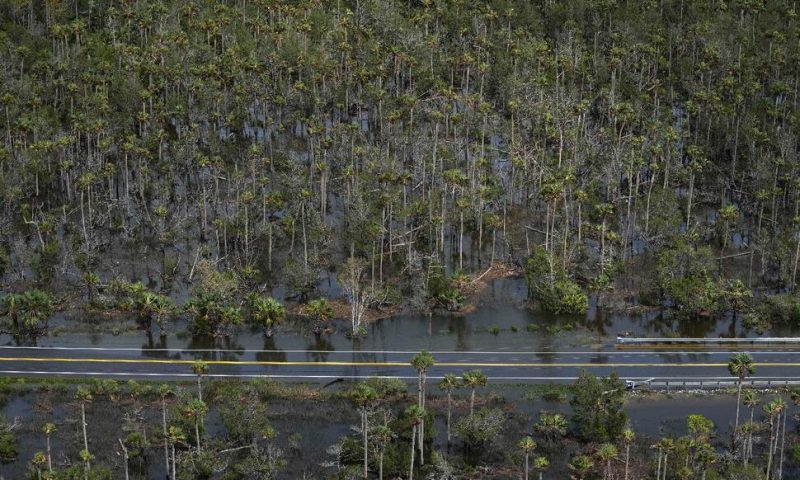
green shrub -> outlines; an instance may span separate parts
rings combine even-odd
[[[530,293],[534,299],[538,300],[543,310],[557,314],[567,314],[584,315],[588,309],[588,296],[583,292],[578,284],[569,278],[561,263],[549,252],[540,247],[534,249],[528,260],[526,271],[526,276]]]

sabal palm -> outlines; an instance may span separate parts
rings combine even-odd
[[[624,479],[628,480],[629,476],[630,454],[630,448],[633,443],[635,439],[635,434],[632,429],[626,428],[623,432],[622,436],[625,447],[625,472]]]
[[[618,453],[617,449],[613,444],[609,443],[603,443],[597,448],[596,455],[600,461],[605,463],[605,467],[603,479],[607,479],[611,478],[611,461],[617,458]]]
[[[732,355],[728,365],[728,369],[731,375],[737,377],[737,403],[735,425],[733,432],[732,445],[735,441],[736,433],[738,429],[739,421],[741,397],[742,385],[743,380],[749,375],[753,374],[755,370],[752,359],[749,354],[743,352]]]
[[[383,463],[385,450],[394,437],[394,435],[390,428],[384,425],[380,425],[374,429],[372,437],[378,447],[379,455],[379,480],[383,480]]]
[[[192,367],[191,366],[193,372],[197,377],[198,400],[202,401],[202,377],[207,373],[209,368],[207,363],[201,360],[193,362]]]
[[[85,388],[81,387],[76,390],[76,398],[80,404],[81,412],[81,419],[83,436],[84,444],[84,450],[89,451],[88,444],[88,440],[86,428],[87,427],[86,420],[85,409],[86,405],[92,401],[93,397],[89,390]]]
[[[542,456],[538,456],[534,461],[534,467],[539,473],[539,480],[542,480],[544,470],[548,468],[550,464],[547,458]]]
[[[167,400],[173,393],[172,388],[167,384],[162,384],[159,388],[159,394],[161,402],[162,414],[162,434],[164,438],[164,447],[166,471],[169,472],[169,434],[167,422]]]
[[[0,303],[2,315],[10,320],[15,331],[19,329],[19,307],[22,302],[22,295],[20,294],[10,293],[5,295]]]
[[[272,297],[265,298],[260,297],[253,302],[251,315],[254,322],[262,327],[266,336],[271,337],[273,333],[273,327],[282,322],[285,316],[285,307]]]
[[[438,387],[443,391],[446,392],[447,398],[447,440],[450,441],[451,437],[451,425],[452,403],[452,392],[460,386],[458,379],[454,374],[446,374],[442,380],[438,383]]]
[[[426,393],[426,382],[427,372],[435,363],[432,355],[426,351],[422,351],[413,357],[410,363],[418,371],[418,404],[420,408],[425,409]],[[418,445],[420,456],[420,463],[424,465],[424,434],[425,424],[423,418],[418,429]]]
[[[411,447],[410,457],[409,480],[413,480],[414,465],[416,445],[417,430],[425,415],[425,411],[417,405],[412,405],[406,410],[406,414],[412,426]]]
[[[177,470],[176,465],[177,465],[175,448],[177,444],[185,442],[186,437],[183,431],[180,427],[170,426],[168,432],[168,440],[171,447],[172,459],[172,474],[171,479],[177,479]]]
[[[363,474],[366,479],[368,476],[368,433],[369,429],[368,420],[368,408],[377,399],[377,392],[369,385],[363,383],[356,386],[351,395],[354,402],[360,409],[361,419],[361,425],[363,437]]]
[[[567,431],[567,420],[563,415],[556,413],[543,413],[540,417],[539,421],[534,424],[534,430],[540,433],[551,443],[557,438],[566,435]]]
[[[488,382],[488,377],[480,370],[473,370],[462,373],[462,381],[465,386],[471,389],[470,410],[470,415],[473,415],[474,411],[475,393],[478,386],[485,386]]]
[[[568,465],[568,470],[575,472],[575,475],[570,475],[570,478],[577,480],[583,480],[590,470],[594,467],[594,463],[589,456],[583,455],[578,455],[572,459]]]
[[[772,476],[773,457],[776,452],[777,443],[776,430],[780,430],[780,421],[781,415],[786,411],[786,402],[780,397],[776,397],[775,399],[763,407],[769,421],[770,429],[767,470],[766,479],[769,480]]]
[[[23,324],[26,329],[36,329],[41,322],[46,326],[47,321],[54,311],[52,300],[48,294],[39,290],[30,290],[25,292],[22,298],[21,307],[23,314]]]
[[[747,436],[747,442],[743,451],[743,462],[746,467],[752,453],[752,445],[754,429],[754,416],[755,408],[760,402],[759,398],[755,391],[751,390],[745,390],[744,395],[743,404],[749,408],[750,408],[750,428],[745,432]]]
[[[48,471],[52,473],[52,464],[51,445],[50,440],[52,435],[57,429],[54,423],[46,423],[42,429],[42,431],[45,435],[46,439],[46,455],[47,459]]]
[[[529,457],[534,451],[537,447],[536,443],[530,436],[526,436],[520,441],[518,445],[520,449],[524,455],[524,476],[525,480],[528,480],[529,474]]]
[[[201,447],[200,426],[208,412],[208,406],[201,400],[197,399],[193,399],[183,408],[183,415],[193,422],[195,430],[197,451],[201,452]]]

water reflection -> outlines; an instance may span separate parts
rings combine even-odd
[[[307,359],[310,361],[319,362],[323,362],[327,361],[330,352],[335,350],[334,346],[327,335],[316,335],[313,342],[306,347],[307,353]]]
[[[215,337],[204,335],[192,335],[184,353],[187,353],[191,358],[216,361],[232,361],[239,360],[244,353],[244,347],[238,343],[238,339],[230,336],[219,337]]]
[[[286,352],[282,350],[279,350],[276,344],[275,337],[264,337],[263,352],[257,352],[255,356],[257,361],[264,362],[284,362],[287,358]]]
[[[154,342],[154,337],[151,331],[146,333],[146,342],[142,344],[141,351],[143,357],[158,358],[168,358],[179,359],[181,355],[177,352],[171,355],[168,351],[168,335],[158,335],[158,342]]]

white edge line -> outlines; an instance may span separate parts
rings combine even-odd
[[[410,351],[374,350],[303,350],[299,349],[279,350],[244,349],[185,349],[177,348],[155,349],[148,349],[129,347],[79,347],[57,346],[20,346],[7,345],[0,346],[0,350],[45,350],[68,351],[121,351],[146,353],[151,352],[200,353],[314,353],[337,354],[397,354],[414,355],[425,349]],[[429,351],[434,355],[580,355],[727,355],[739,353],[743,350],[729,351],[706,351],[700,350],[680,351],[674,350],[658,351],[635,351],[613,350],[581,351],[481,351],[477,350],[457,351]],[[798,350],[762,350],[751,349],[748,351],[762,355],[775,355],[800,354]]]

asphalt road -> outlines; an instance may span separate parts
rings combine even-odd
[[[408,364],[415,351],[213,350],[157,349],[85,347],[25,347],[3,346],[0,350],[0,375],[55,376],[173,379],[192,377],[191,364],[202,357],[209,365],[208,377],[227,378],[253,378],[266,377],[288,380],[325,382],[334,379],[357,379],[375,376],[414,379],[417,372]],[[584,369],[595,375],[602,376],[615,372],[622,378],[639,382],[648,380],[655,385],[700,385],[729,384],[733,381],[726,368],[733,350],[651,348],[647,350],[628,350],[541,352],[436,351],[432,353],[436,363],[429,371],[428,377],[434,381],[447,373],[462,374],[465,370],[480,369],[493,381],[522,383],[571,382]],[[750,350],[757,371],[749,380],[757,385],[778,384],[800,384],[800,350],[786,349]]]

